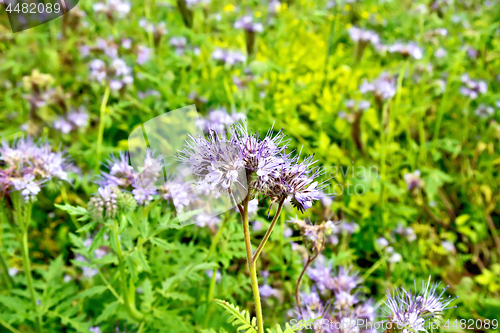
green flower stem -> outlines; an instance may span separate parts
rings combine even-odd
[[[16,329],[6,322],[4,320],[0,319],[0,325],[4,326],[6,328],[10,331],[14,333],[22,333]]]
[[[280,201],[277,211],[272,221],[270,226],[267,231],[265,235],[253,256],[253,261],[256,262],[265,245],[271,234],[279,217],[284,203],[284,199]]]
[[[366,271],[362,278],[363,281],[366,281],[369,276],[383,263],[387,260],[388,255],[384,255],[374,264]]]
[[[129,293],[129,289],[127,285],[127,277],[124,264],[123,255],[120,243],[118,227],[118,222],[115,218],[113,230],[116,246],[116,252],[119,262],[120,281],[123,295],[124,304],[127,312],[132,319],[138,322],[143,321],[144,315],[136,308],[135,303],[133,296]]]
[[[250,235],[248,217],[248,208],[249,196],[247,196],[243,203],[243,212],[242,216],[245,244],[246,247],[247,261],[251,279],[251,284],[254,297],[256,312],[257,321],[258,327],[258,333],[264,333],[262,310],[259,289],[256,269],[256,265],[253,259],[253,254],[252,252]]]
[[[33,285],[33,280],[31,270],[31,264],[29,256],[28,235],[28,231],[29,223],[31,215],[31,203],[28,203],[26,209],[25,214],[23,214],[23,205],[22,201],[23,199],[20,193],[16,193],[17,195],[12,199],[15,203],[15,207],[18,225],[21,227],[21,233],[19,239],[20,244],[22,253],[23,265],[27,282],[27,287],[30,294],[31,303],[33,310],[36,314],[35,323],[35,328],[38,333],[42,332],[41,318],[37,308],[35,293]]]
[[[96,151],[97,159],[97,163],[95,169],[95,173],[97,173],[99,169],[100,163],[99,163],[101,155],[103,138],[104,130],[105,114],[108,101],[109,100],[110,90],[109,84],[106,85],[106,86],[104,95],[101,103],[100,110],[99,129],[97,141],[97,147]]]
[[[219,229],[212,242],[206,257],[205,260],[206,261],[210,258],[215,251],[215,249],[219,241],[223,231],[226,225],[229,218],[229,212],[227,212],[225,217]]]
[[[63,201],[66,205],[70,205],[70,204],[65,186],[62,186],[61,189],[61,194]],[[70,214],[70,217],[76,229],[77,230],[79,230],[81,228],[81,224],[76,220],[75,216]]]
[[[1,251],[0,252],[0,268],[3,273],[2,276],[4,277],[7,289],[8,291],[14,284],[14,282],[12,278],[8,273],[8,267],[7,262]],[[4,208],[3,210],[3,205],[6,203],[2,201],[1,203],[0,201],[0,206],[2,206],[2,208],[0,208],[0,249],[3,249],[3,245],[2,241],[3,237],[3,228],[4,222],[6,219],[6,214]]]
[[[465,145],[467,143],[469,130],[469,108],[471,101],[470,97],[465,104],[463,111],[464,117],[463,137],[463,145]]]

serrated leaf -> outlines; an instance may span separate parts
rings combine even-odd
[[[170,299],[182,301],[186,301],[190,302],[194,301],[194,298],[186,294],[178,292],[166,292],[160,291],[160,294],[164,297],[168,299]]]
[[[71,241],[76,248],[85,248],[84,244],[82,239],[72,233],[69,233],[69,236]]]
[[[153,292],[153,290],[152,285],[150,280],[146,278],[142,284],[141,289],[142,289],[142,293],[140,297],[142,301],[141,306],[141,307],[145,312],[149,312],[151,310],[151,306],[153,302],[154,302],[156,298]]]
[[[151,269],[147,260],[144,254],[141,250],[134,250],[135,254],[138,260],[139,265],[141,266],[143,270],[150,273],[151,271]]]
[[[120,305],[119,301],[115,301],[106,305],[105,309],[103,311],[97,318],[95,322],[97,325],[105,320],[106,320],[112,315],[117,312],[117,308],[118,309]]]
[[[78,298],[82,299],[90,297],[101,294],[108,289],[107,288],[106,286],[94,286],[78,294],[77,297]]]
[[[237,327],[237,331],[243,330],[248,333],[257,333],[257,327],[253,323],[255,322],[255,318],[251,319],[249,313],[245,310],[240,312],[239,307],[232,304],[226,301],[222,300],[217,300],[213,300],[226,311],[230,316],[227,322],[232,324],[233,326]]]
[[[77,207],[66,204],[63,205],[55,204],[56,207],[64,211],[73,216],[78,216],[77,220],[80,221],[84,221],[89,220],[90,216],[86,209],[82,207]]]
[[[164,240],[156,237],[155,237],[151,239],[151,243],[162,248],[166,250],[171,250],[175,249],[175,246],[171,244],[170,244]]]
[[[83,233],[88,231],[94,227],[98,222],[90,222],[83,226],[75,232],[79,233]]]

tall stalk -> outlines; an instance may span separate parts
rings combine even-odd
[[[116,244],[116,253],[118,258],[119,264],[120,281],[122,290],[125,307],[127,312],[132,319],[138,322],[143,321],[144,315],[137,309],[135,305],[134,288],[129,289],[127,283],[127,277],[124,264],[124,259],[119,237],[118,221],[115,219],[114,223],[113,228],[114,239]]]
[[[27,287],[30,295],[32,308],[36,315],[34,320],[36,332],[41,333],[42,331],[41,317],[38,311],[36,301],[35,293],[33,285],[33,279],[31,271],[31,264],[29,256],[28,235],[28,230],[31,217],[32,203],[22,203],[23,198],[20,193],[16,192],[12,196],[15,212],[15,219],[18,225],[21,229],[21,233],[15,233],[17,234],[21,249],[24,269],[27,282]]]
[[[264,333],[263,319],[259,288],[255,262],[253,259],[253,255],[250,236],[248,217],[248,210],[249,194],[245,199],[243,203],[243,208],[242,217],[247,260],[251,280],[251,284],[254,298],[256,313],[258,329],[258,333]]]
[[[14,284],[12,277],[9,275],[8,270],[7,262],[1,250],[0,251],[0,268],[3,273],[2,276],[4,277],[7,289],[10,289]],[[7,216],[4,208],[3,207],[5,204],[4,200],[1,200],[0,203],[0,249],[3,249],[3,233],[4,221],[7,220]]]

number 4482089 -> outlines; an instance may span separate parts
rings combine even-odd
[[[6,9],[6,11],[10,13],[14,12],[21,13],[32,13],[30,14],[39,13],[44,13],[42,12],[51,13],[53,12],[58,13],[60,12],[60,5],[57,3],[54,4],[50,3],[43,4],[45,3],[22,3],[21,6],[18,2],[12,9],[12,3],[9,3]]]
[[[491,319],[483,319],[485,320],[477,319],[478,320],[470,319],[469,320],[463,319],[460,320],[456,319],[451,324],[449,319],[444,323],[444,328],[449,329],[449,328],[462,329],[470,329],[468,330],[477,329],[497,329],[499,324],[497,319],[489,320]]]

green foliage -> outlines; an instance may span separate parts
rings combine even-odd
[[[223,308],[230,316],[227,322],[237,327],[237,331],[244,331],[248,333],[257,333],[257,327],[256,318],[254,317],[251,318],[249,313],[245,310],[240,311],[238,306],[236,306],[226,301],[222,300],[214,300],[217,304]]]

